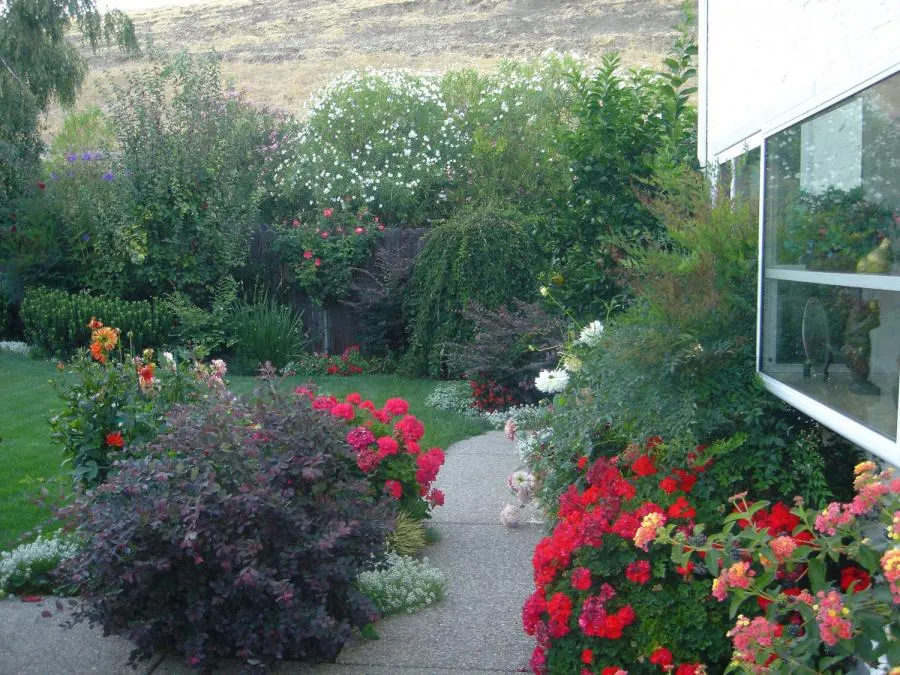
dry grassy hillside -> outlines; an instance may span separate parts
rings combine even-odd
[[[149,37],[155,49],[170,53],[184,48],[194,53],[213,49],[223,56],[223,72],[248,93],[248,99],[292,112],[300,112],[308,95],[336,74],[348,68],[382,66],[441,71],[453,67],[489,68],[503,58],[532,56],[550,48],[594,57],[608,50],[618,50],[627,65],[656,65],[672,41],[673,27],[681,21],[681,0],[208,0],[133,15],[142,47]],[[89,56],[91,70],[77,107],[81,108],[107,101],[109,82],[122,81],[126,72],[146,66],[144,62],[124,62],[111,52]],[[58,128],[62,113],[55,109],[48,118],[48,129]]]

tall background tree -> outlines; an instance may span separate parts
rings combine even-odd
[[[35,178],[43,145],[40,132],[40,116],[55,99],[65,106],[73,103],[88,69],[75,41],[69,39],[70,28],[77,27],[86,43],[94,50],[102,45],[116,46],[127,54],[137,54],[139,49],[133,24],[127,16],[117,10],[102,14],[97,11],[93,0],[0,0],[0,211],[5,210],[29,181]]]

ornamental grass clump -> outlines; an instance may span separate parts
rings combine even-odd
[[[407,556],[389,553],[382,568],[362,572],[359,576],[357,582],[361,591],[371,598],[383,615],[388,615],[406,612],[411,613],[421,607],[432,604],[444,598],[446,582],[443,573],[438,569],[430,565],[427,558],[420,560]]]
[[[210,669],[221,658],[291,659],[332,662],[354,627],[362,629],[377,618],[376,606],[354,586],[358,575],[370,561],[382,558],[387,524],[395,514],[395,501],[372,487],[360,471],[340,420],[315,410],[305,398],[283,399],[274,393],[249,404],[230,396],[216,397],[174,410],[167,433],[143,449],[143,457],[116,462],[108,480],[94,491],[79,494],[61,516],[88,545],[65,566],[68,578],[85,601],[75,618],[101,625],[105,632],[127,636],[135,643],[131,663],[174,648],[190,667]]]

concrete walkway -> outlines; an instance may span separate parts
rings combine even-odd
[[[544,533],[541,525],[529,524],[511,530],[498,523],[501,508],[514,500],[506,485],[506,477],[520,465],[513,445],[501,432],[491,432],[450,446],[436,485],[446,493],[446,505],[435,510],[433,521],[441,539],[425,552],[431,562],[447,575],[447,599],[415,614],[390,617],[377,624],[380,641],[350,640],[334,664],[312,666],[288,662],[279,663],[271,672],[334,675],[459,675],[465,673],[516,673],[526,671],[533,643],[521,630],[521,605],[532,589],[531,562],[534,547]],[[67,614],[56,609],[56,599],[49,598],[38,604],[9,600],[0,602],[0,675],[108,674],[185,675],[192,672],[176,657],[162,657],[142,664],[136,672],[126,665],[131,643],[120,637],[103,637],[100,629],[90,630],[82,623],[69,630],[58,626]],[[238,661],[223,664],[219,672],[230,674],[261,672]]]

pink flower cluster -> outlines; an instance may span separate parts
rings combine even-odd
[[[756,617],[752,621],[740,614],[734,628],[727,633],[732,639],[734,650],[733,661],[751,673],[764,673],[769,672],[769,667],[777,657],[773,648],[775,639],[782,636],[783,627],[779,624],[768,621],[765,617]]]
[[[816,596],[818,609],[816,617],[821,639],[826,645],[833,646],[843,639],[850,639],[852,632],[852,623],[845,617],[848,613],[843,606],[842,595],[835,591],[829,591],[826,595],[825,591],[819,591]]]
[[[320,396],[307,387],[297,387],[294,392],[309,399],[313,409],[341,420],[351,426],[346,436],[347,443],[355,450],[357,466],[380,490],[398,500],[416,501],[424,499],[430,508],[444,504],[444,493],[432,486],[445,459],[443,451],[436,447],[423,452],[419,443],[425,432],[424,424],[409,412],[408,402],[400,398],[390,398],[380,409],[370,400],[365,400],[357,393],[350,393],[342,402],[333,396]]]
[[[741,561],[733,564],[713,581],[712,594],[719,602],[724,601],[727,596],[728,588],[738,588],[745,589],[749,587],[752,577],[756,575],[750,568],[750,563],[745,561]]]

